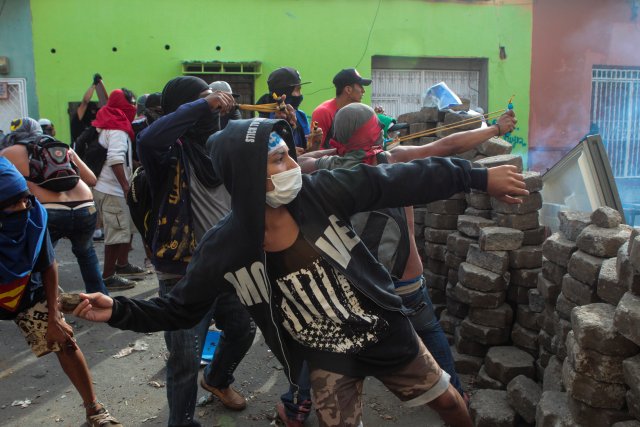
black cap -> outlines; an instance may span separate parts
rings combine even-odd
[[[306,82],[302,83],[300,75],[298,71],[293,68],[289,67],[283,67],[277,69],[270,74],[267,81],[268,87],[270,92],[274,92],[277,89],[284,89],[295,86],[309,83],[311,82]]]
[[[333,83],[336,88],[342,88],[351,85],[355,84],[359,84],[363,86],[367,86],[371,84],[372,80],[363,78],[358,72],[355,68],[350,68],[348,69],[344,69],[337,73],[333,79]]]

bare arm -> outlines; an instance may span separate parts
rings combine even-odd
[[[73,339],[73,329],[65,322],[60,313],[58,306],[58,275],[57,262],[55,260],[47,269],[42,272],[42,279],[47,303],[48,313],[48,322],[46,336],[48,346],[54,343],[58,343],[64,352],[68,349],[77,349],[77,346]]]
[[[93,187],[96,185],[97,179],[94,173],[89,168],[75,152],[71,147],[69,150],[71,157],[72,162],[78,166],[79,173],[81,180],[85,182],[89,187]]]
[[[92,84],[87,90],[83,96],[81,103],[78,107],[76,111],[77,116],[79,120],[82,120],[83,118],[89,103],[90,102],[95,90],[95,86]]]
[[[421,158],[433,156],[450,156],[470,150],[490,138],[502,135],[513,130],[517,121],[512,110],[509,110],[500,117],[497,125],[487,127],[453,134],[429,144],[422,146],[398,146],[389,151],[390,162],[405,162]]]
[[[101,78],[95,86],[98,98],[98,106],[101,107],[107,104],[108,98],[108,94],[106,89],[102,81],[102,79]]]
[[[125,174],[123,164],[112,164],[111,167],[113,171],[115,176],[119,183],[125,195],[127,195],[129,190],[129,183]]]

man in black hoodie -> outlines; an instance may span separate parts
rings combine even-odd
[[[161,97],[162,110],[165,114],[140,133],[137,146],[139,157],[147,177],[156,219],[151,246],[152,258],[159,281],[159,295],[167,295],[185,274],[195,248],[205,232],[216,224],[230,209],[229,194],[211,169],[211,161],[205,147],[206,139],[219,129],[218,108],[225,112],[234,107],[233,96],[220,92],[212,92],[204,81],[195,77],[179,77],[167,82]],[[170,353],[167,363],[167,392],[170,410],[169,426],[200,426],[193,418],[197,394],[197,380],[203,343],[212,318],[216,320],[217,327],[223,331],[211,364],[206,367],[201,385],[220,399],[229,409],[240,410],[246,406],[246,400],[229,385],[234,381],[233,372],[252,344],[255,328],[246,310],[235,295],[227,294],[209,302],[209,308],[197,325],[165,333],[165,340]]]
[[[471,426],[471,421],[462,398],[449,383],[449,376],[439,368],[414,331],[388,272],[372,255],[350,226],[349,219],[356,212],[427,203],[476,188],[508,202],[518,203],[511,195],[528,195],[521,175],[512,167],[472,168],[470,162],[457,159],[431,158],[406,163],[373,167],[365,165],[302,176],[297,164],[291,129],[285,121],[258,119],[230,122],[226,129],[215,134],[209,141],[213,168],[232,195],[232,212],[201,239],[185,276],[168,295],[146,301],[117,297],[113,299],[98,293],[82,295],[83,301],[73,313],[88,320],[108,322],[111,326],[143,332],[188,327],[198,322],[215,299],[226,293],[237,294],[261,330],[268,345],[284,366],[290,382],[295,383],[303,360],[309,363],[315,409],[322,426],[358,426],[361,422],[363,379],[367,376],[376,376],[400,399],[410,406],[427,404],[436,410],[448,425]]]

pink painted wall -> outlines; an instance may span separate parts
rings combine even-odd
[[[640,66],[640,15],[640,0],[533,0],[532,61],[530,95],[529,169],[543,171],[554,164],[588,132],[590,126],[592,65]]]

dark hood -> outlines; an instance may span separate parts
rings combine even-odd
[[[259,238],[261,243],[264,236],[264,216],[266,191],[267,142],[272,131],[276,131],[285,141],[289,148],[289,155],[295,160],[296,156],[291,127],[285,120],[257,118],[245,120],[231,120],[225,129],[212,135],[207,142],[207,148],[210,154],[215,175],[220,178],[231,196],[232,213],[233,217],[247,228],[251,237]]]

